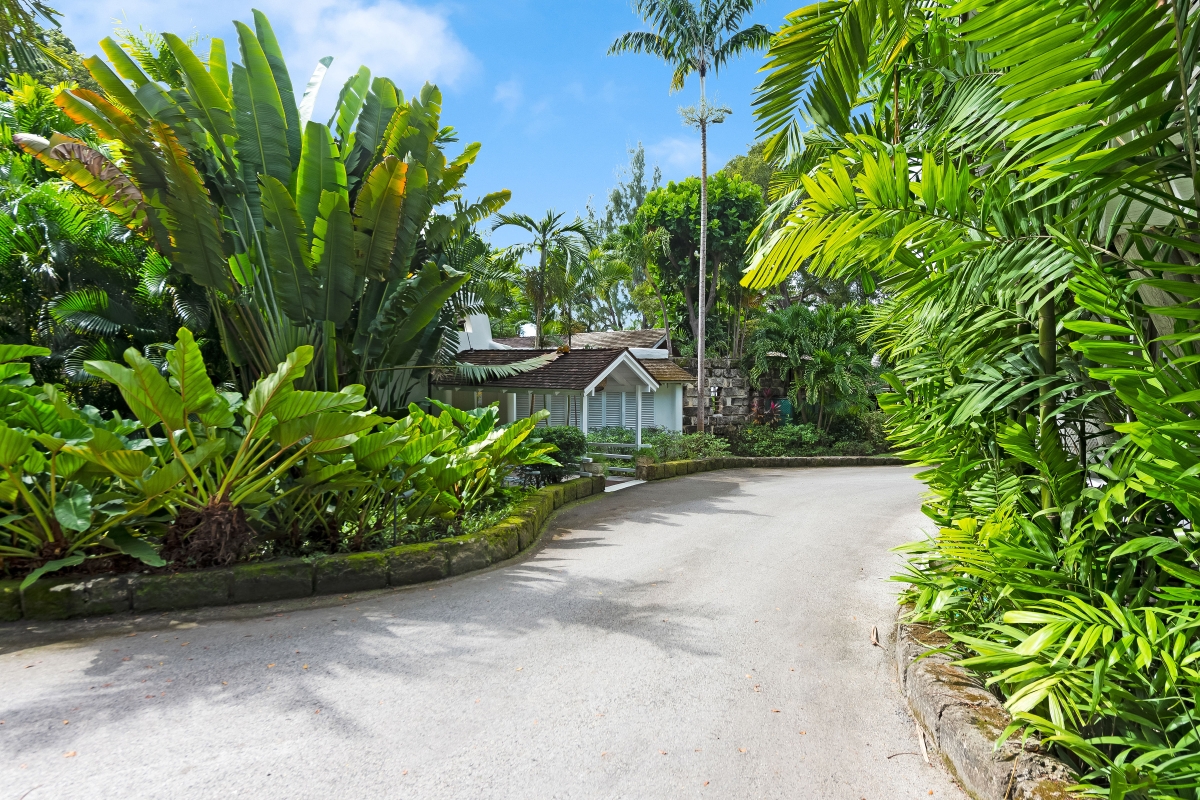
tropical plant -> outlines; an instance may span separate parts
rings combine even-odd
[[[544,347],[545,327],[549,312],[559,298],[555,291],[556,287],[551,272],[551,257],[556,253],[560,259],[576,259],[581,262],[586,261],[587,251],[595,245],[593,232],[586,222],[579,219],[569,222],[562,222],[563,214],[548,211],[539,221],[526,214],[499,214],[493,228],[516,227],[529,233],[533,238],[528,242],[511,246],[508,251],[519,257],[536,253],[538,258],[537,266],[524,269],[522,288],[533,315],[535,330],[535,347]]]
[[[673,68],[671,92],[682,90],[688,77],[694,74],[699,78],[700,100],[698,106],[683,110],[684,120],[700,129],[701,153],[698,293],[697,297],[703,302],[708,261],[708,207],[707,134],[709,125],[723,122],[729,108],[708,105],[705,91],[706,79],[710,73],[715,78],[727,61],[768,45],[770,31],[760,24],[739,28],[752,11],[758,0],[635,0],[633,8],[640,19],[652,27],[652,31],[629,32],[619,37],[610,47],[609,54],[644,53],[658,57]],[[698,363],[704,363],[704,314],[700,313],[696,332]],[[700,368],[697,386],[698,395],[704,396],[704,370]],[[701,403],[697,417],[698,431],[704,431],[704,411]]]
[[[729,442],[724,438],[708,433],[683,434],[677,431],[665,430],[658,430],[643,435],[643,450],[638,454],[648,456],[659,462],[722,457],[730,453]]]
[[[147,468],[133,477],[126,468],[132,462],[150,461],[129,439],[139,426],[116,415],[106,421],[92,406],[76,410],[53,385],[34,386],[29,364],[17,359],[49,355],[48,349],[26,345],[0,345],[0,485],[0,528],[4,535],[0,549],[0,559],[28,565],[23,589],[48,572],[125,554],[157,567],[163,565],[154,548],[127,526],[132,519],[152,523],[166,501],[170,484]],[[113,462],[96,464],[74,450],[86,440],[109,448]]]
[[[573,426],[550,426],[537,429],[535,435],[538,441],[547,445],[553,445],[558,453],[556,464],[539,467],[542,480],[548,483],[557,483],[575,471],[571,464],[577,464],[587,453],[587,439],[581,430]]]
[[[898,446],[929,468],[921,475],[933,492],[924,509],[939,527],[936,537],[907,549],[914,616],[944,626],[964,659],[1002,692],[1017,728],[1036,733],[1076,768],[1088,794],[1108,797],[1197,798],[1200,660],[1200,551],[1194,532],[1199,470],[1196,271],[1200,251],[1199,6],[1180,0],[1103,0],[1099,3],[968,0],[951,5],[850,0],[800,8],[773,41],[758,107],[763,129],[784,164],[746,284],[765,289],[801,268],[878,287],[884,296],[867,327],[895,367],[892,394],[880,396]]]
[[[120,162],[68,136],[17,136],[23,147],[83,189],[209,293],[224,348],[248,385],[304,342],[314,342],[320,368],[309,382],[335,392],[343,376],[363,382],[374,404],[399,409],[424,374],[410,365],[431,360],[454,321],[445,304],[468,278],[438,266],[444,248],[508,200],[507,191],[489,195],[473,205],[460,203],[463,175],[479,153],[477,143],[448,160],[441,149],[454,140],[453,130],[440,126],[441,94],[430,85],[408,102],[390,81],[361,69],[345,83],[328,125],[309,118],[330,59],[322,59],[299,102],[268,19],[256,10],[253,28],[236,22],[242,64],[227,64],[224,42],[214,38],[206,62],[176,35],[100,43],[110,63],[95,57],[85,60],[103,95],[79,87],[56,98],[65,113],[122,152]]]
[[[648,194],[637,214],[638,225],[629,228],[635,255],[652,266],[658,277],[657,283],[675,314],[685,320],[698,354],[702,319],[710,318],[720,299],[728,301],[736,316],[742,312],[741,296],[747,292],[738,283],[745,264],[747,244],[762,211],[761,191],[756,185],[720,172],[708,178],[707,189],[702,192],[701,181],[693,177],[677,183],[672,182]],[[666,232],[665,248],[657,242],[638,242],[640,232]],[[694,294],[699,274],[710,270],[712,275],[704,295]],[[706,228],[705,270],[700,269],[699,256],[702,222]],[[711,220],[703,220],[701,208],[706,205],[711,214]],[[686,340],[677,334],[676,346]]]
[[[668,256],[670,236],[666,229],[650,227],[644,215],[635,214],[632,221],[620,227],[615,235],[609,239],[610,252],[620,261],[628,266],[637,287],[634,291],[635,301],[639,287],[648,286],[652,291],[662,318],[668,353],[673,353],[671,330],[671,320],[659,281],[655,280],[653,273],[658,264]]]
[[[758,386],[767,375],[779,375],[785,380],[788,397],[804,423],[813,422],[820,431],[828,432],[837,417],[856,412],[870,403],[869,388],[875,375],[870,348],[857,340],[861,308],[853,306],[838,308],[829,304],[822,304],[813,309],[803,305],[795,305],[778,310],[759,319],[750,339],[747,355],[750,361],[750,380]]]
[[[54,29],[58,27],[59,12],[40,0],[3,0],[0,4],[0,66],[5,74],[14,71],[30,71],[51,64],[61,58],[55,50],[47,46],[46,31],[40,21],[44,21]]]

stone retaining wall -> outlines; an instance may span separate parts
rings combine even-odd
[[[41,579],[21,593],[18,581],[0,581],[0,621],[64,619],[129,612],[171,611],[210,606],[272,601],[410,585],[474,571],[516,555],[536,541],[551,513],[562,505],[604,491],[604,478],[596,475],[542,488],[517,506],[511,516],[498,525],[475,534],[425,543],[399,546],[382,551],[334,555],[311,559],[287,559],[241,564],[226,568],[164,574],[135,574]]]
[[[1075,782],[1064,764],[1040,752],[1036,741],[1027,741],[1023,747],[1018,738],[1009,739],[999,750],[994,746],[1012,719],[1001,702],[985,688],[979,680],[965,669],[954,665],[952,656],[943,653],[925,654],[950,643],[949,638],[922,625],[907,625],[897,622],[895,654],[900,685],[914,716],[930,741],[971,797],[977,800],[1080,800],[1081,796],[1067,791]]]
[[[908,464],[903,459],[886,456],[814,456],[810,457],[732,457],[668,462],[657,464],[639,464],[636,469],[636,478],[648,481],[659,480],[699,472],[723,469],[760,467],[771,468],[882,466],[894,466]]]

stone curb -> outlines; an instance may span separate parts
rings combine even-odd
[[[962,667],[953,665],[951,656],[939,653],[920,658],[927,651],[950,644],[949,638],[925,625],[902,624],[898,618],[895,640],[895,654],[900,686],[913,714],[926,736],[970,796],[976,800],[1082,800],[1082,796],[1068,791],[1075,781],[1067,767],[1060,761],[1038,752],[1036,743],[1028,741],[1024,747],[1011,738],[998,751],[994,745],[1012,719],[999,700],[985,689],[981,681]],[[901,617],[909,609],[901,609]]]
[[[553,511],[563,505],[604,491],[604,477],[592,476],[542,488],[516,506],[512,515],[498,525],[470,535],[370,552],[326,556],[311,561],[297,558],[242,564],[227,568],[154,575],[108,575],[40,580],[21,593],[18,580],[0,581],[0,621],[71,619],[129,612],[172,611],[251,602],[264,602],[411,585],[478,570],[512,557],[536,542]]]
[[[638,465],[635,470],[637,479],[648,481],[659,480],[697,472],[739,468],[781,468],[881,466],[899,466],[909,464],[903,459],[890,456],[812,456],[808,457],[729,457],[680,461]]]

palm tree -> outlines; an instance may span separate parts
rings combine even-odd
[[[587,223],[579,219],[566,223],[562,222],[563,213],[556,213],[550,209],[539,221],[526,214],[499,214],[492,230],[507,226],[517,227],[533,235],[532,241],[512,246],[509,251],[522,256],[534,252],[538,254],[539,262],[537,267],[526,270],[526,290],[534,315],[536,347],[541,348],[544,344],[544,332],[547,310],[553,303],[553,289],[549,273],[549,260],[552,252],[558,250],[571,253],[573,257],[586,259],[586,251],[580,244],[585,244],[589,248],[595,245],[593,233]]]
[[[705,90],[706,77],[711,72],[714,77],[729,59],[769,45],[770,31],[760,23],[739,29],[745,16],[751,12],[759,0],[635,0],[633,7],[636,14],[655,30],[629,32],[619,37],[610,47],[609,54],[644,53],[656,56],[674,67],[671,85],[671,92],[682,90],[688,77],[694,73],[699,77],[700,101],[698,106],[683,111],[685,121],[699,128],[701,137],[701,169],[699,281],[699,298],[705,297],[705,274],[707,266],[707,124],[722,122],[729,109],[707,105]],[[697,335],[697,351],[698,431],[704,431],[704,346],[705,314],[700,313]]]
[[[557,306],[561,324],[565,333],[567,346],[571,346],[571,337],[577,326],[577,310],[581,307],[588,307],[595,296],[597,272],[589,253],[581,256],[572,249],[564,248],[553,252],[549,260],[549,271],[548,278],[550,294]]]
[[[768,373],[782,374],[786,382],[788,396],[804,422],[810,422],[810,407],[815,413],[814,423],[820,430],[827,430],[839,415],[868,400],[868,381],[875,373],[869,348],[860,343],[857,335],[861,309],[856,306],[837,307],[825,303],[814,309],[797,304],[777,311],[763,318],[751,337],[747,354],[751,360],[750,378],[757,384]]]
[[[622,259],[618,253],[611,249],[594,248],[589,256],[594,275],[593,284],[595,299],[609,316],[609,322],[615,331],[623,328],[623,317],[620,307],[621,301],[620,294],[622,287],[630,286],[634,276],[633,268]]]
[[[669,233],[663,229],[651,229],[640,216],[635,216],[634,220],[619,229],[615,243],[615,253],[630,267],[635,281],[648,283],[654,291],[660,306],[666,337],[668,353],[672,353],[670,322],[664,298],[660,289],[650,273],[650,266],[658,256],[667,254],[669,246]]]

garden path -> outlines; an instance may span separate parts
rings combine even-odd
[[[922,760],[915,726],[897,689],[889,650],[871,645],[873,626],[885,646],[892,632],[896,584],[885,582],[899,562],[887,549],[914,537],[922,524],[913,469],[899,467],[730,471],[699,474],[599,496],[557,515],[540,548],[522,560],[439,584],[346,599],[321,607],[302,600],[280,613],[236,619],[210,613],[145,622],[84,640],[0,650],[0,796],[30,800],[57,798],[535,798],[965,798],[941,766]]]

